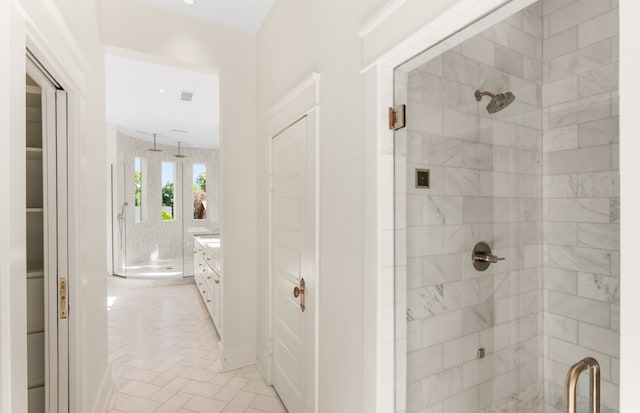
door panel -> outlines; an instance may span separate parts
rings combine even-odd
[[[309,205],[307,160],[308,154],[308,118],[304,117],[273,138],[271,143],[272,189],[271,203],[272,225],[271,229],[273,293],[274,299],[273,324],[274,354],[273,385],[290,413],[304,413],[307,409],[307,356],[307,325],[314,320],[307,320],[308,313],[301,311],[301,297],[295,298],[293,292],[295,287],[300,287],[301,278],[312,276],[303,273],[304,263],[313,259],[314,252],[308,236],[313,229],[313,222],[307,223],[305,211]]]

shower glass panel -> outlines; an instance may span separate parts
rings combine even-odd
[[[162,152],[149,153],[143,163],[139,157],[134,157],[135,150],[122,155],[124,161],[112,165],[112,193],[113,211],[112,215],[113,235],[113,274],[123,277],[141,279],[163,279],[180,278],[193,275],[193,271],[185,272],[184,240],[185,234],[185,210],[183,200],[183,164],[171,162],[162,162]],[[141,171],[142,179],[138,179]],[[165,163],[171,167],[165,168]],[[141,187],[142,194],[138,193]]]
[[[592,15],[566,20],[568,8],[551,8],[545,14],[539,1],[436,57],[419,56],[395,70],[395,104],[406,104],[406,128],[395,131],[396,308],[407,315],[396,322],[396,413],[453,412],[478,413],[508,412],[513,413],[564,412],[564,379],[570,366],[584,357],[595,357],[602,367],[602,412],[618,412],[619,324],[619,208],[617,82],[617,4],[604,1]],[[563,47],[555,43],[599,17],[600,35]],[[588,384],[585,376],[579,383],[580,409],[587,409]],[[487,243],[473,253],[478,242]]]
[[[126,277],[126,230],[127,222],[126,215],[127,211],[126,194],[125,163],[117,163],[111,165],[111,182],[112,216],[112,258],[113,274],[119,276]]]

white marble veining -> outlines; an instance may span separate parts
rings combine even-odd
[[[395,404],[408,413],[443,413],[451,411],[477,413],[554,413],[562,411],[562,387],[567,368],[581,356],[592,355],[601,360],[603,375],[603,413],[617,413],[619,304],[619,148],[617,62],[617,2],[590,0],[542,0],[418,68],[407,77],[408,128],[396,137],[396,194],[407,199],[396,218],[402,240],[397,245],[408,252],[407,257],[395,256],[407,266],[395,274],[406,275],[405,291],[396,293],[396,299],[406,300],[406,325],[401,334],[408,352],[395,373],[407,383]],[[480,274],[469,265],[470,248],[479,240],[489,241],[497,254],[508,258]],[[488,98],[478,105],[472,95],[475,88],[495,92],[514,91],[517,101],[494,116],[485,111]],[[431,189],[414,188],[415,168],[431,169]],[[474,351],[485,347],[486,357],[477,361]]]

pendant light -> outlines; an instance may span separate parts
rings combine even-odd
[[[178,141],[178,150],[177,154],[172,155],[177,158],[185,158],[186,156],[182,154],[181,153],[180,148],[181,150],[180,141]]]
[[[148,149],[149,151],[156,152],[161,152],[162,150],[163,149],[158,149],[156,143],[156,135],[154,132],[153,136],[154,138],[153,142],[154,142],[153,148]]]

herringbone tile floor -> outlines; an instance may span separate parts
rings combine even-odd
[[[255,367],[251,366],[233,371],[221,373],[217,362],[218,337],[194,284],[174,286],[138,286],[121,282],[109,284],[109,352],[113,370],[113,378],[116,386],[110,402],[109,413],[195,413],[287,413],[272,387],[265,384]]]

